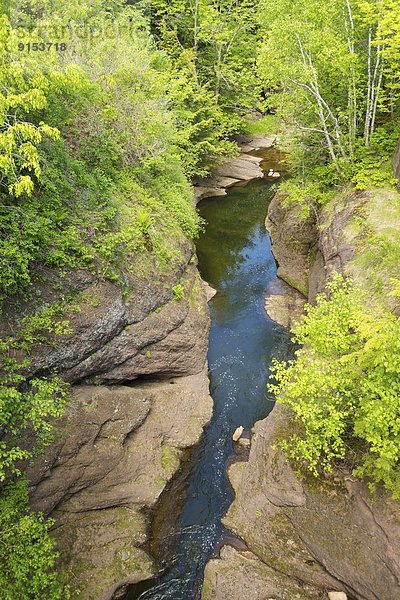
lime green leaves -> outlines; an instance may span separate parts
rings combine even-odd
[[[394,315],[383,311],[375,313],[366,308],[361,291],[338,275],[329,286],[329,297],[320,295],[316,307],[310,307],[294,333],[296,341],[304,346],[297,352],[297,361],[275,363],[274,372],[275,383],[269,387],[278,395],[278,401],[291,408],[294,419],[294,434],[281,445],[289,457],[299,461],[314,475],[331,471],[335,462],[345,460],[354,467],[355,474],[366,478],[372,487],[377,484],[382,485],[396,498],[400,498],[400,469],[398,463],[400,451],[400,322]]]
[[[71,597],[68,588],[62,585],[55,569],[55,562],[58,556],[54,549],[55,543],[49,535],[49,529],[53,523],[50,519],[46,523],[42,515],[37,515],[29,509],[28,488],[27,482],[22,479],[17,482],[8,485],[3,491],[0,501],[0,586],[2,597],[6,600],[10,600],[17,597],[22,600],[39,600],[43,598],[50,600],[66,600]]]
[[[42,122],[37,126],[27,122],[17,121],[16,115],[13,116],[14,123],[3,120],[3,131],[0,131],[0,171],[9,182],[8,187],[8,192],[17,198],[23,194],[31,195],[34,188],[33,174],[38,179],[41,173],[40,160],[40,156],[38,147],[44,136],[54,139],[58,139],[59,135],[59,131],[55,128],[49,126]]]

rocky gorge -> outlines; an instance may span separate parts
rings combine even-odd
[[[64,335],[61,344],[37,344],[31,361],[30,376],[57,369],[72,386],[73,394],[67,412],[57,423],[58,438],[30,471],[31,506],[56,519],[53,530],[60,552],[60,564],[81,591],[82,598],[97,600],[120,597],[127,585],[153,577],[159,569],[149,548],[150,525],[157,502],[181,467],[188,449],[197,443],[212,413],[212,400],[209,393],[206,360],[209,319],[207,301],[213,292],[199,277],[193,247],[181,241],[178,256],[164,273],[153,269],[151,278],[146,275],[149,265],[138,265],[134,275],[125,272],[125,287],[97,280],[85,270],[70,272],[61,284],[78,292],[79,308],[68,316],[73,331]],[[372,501],[367,488],[349,476],[324,481],[321,485],[299,479],[274,444],[290,425],[288,416],[278,405],[268,417],[258,422],[253,429],[249,459],[231,464],[228,474],[236,496],[222,523],[243,542],[236,546],[226,545],[206,567],[202,599],[242,598],[243,588],[250,599],[326,598],[329,592],[346,593],[350,599],[393,600],[400,591],[400,565],[397,558],[400,536],[396,504],[383,495]],[[299,209],[278,192],[270,203],[266,224],[272,239],[279,277],[267,289],[266,308],[272,319],[289,328],[299,317],[307,299],[313,302],[334,269],[362,278],[363,274],[356,261],[358,232],[351,223],[368,206],[373,219],[373,193],[350,193],[319,218],[299,219]],[[217,170],[213,178],[195,187],[195,199],[224,194],[227,187],[262,175],[261,158],[248,153],[257,148],[269,148],[275,139],[263,136],[241,139],[242,155]],[[41,301],[47,301],[54,292],[44,283],[40,290]],[[172,290],[178,283],[185,290],[177,299]],[[10,317],[1,326],[13,328]],[[47,272],[44,281],[55,275]]]
[[[52,532],[60,553],[59,565],[78,589],[82,598],[97,600],[120,596],[126,585],[152,577],[158,570],[149,548],[150,526],[155,505],[185,459],[187,449],[197,443],[212,413],[212,400],[209,394],[206,359],[209,324],[207,301],[214,292],[199,276],[193,247],[185,239],[179,239],[175,256],[166,269],[161,270],[154,264],[139,262],[123,273],[124,286],[100,279],[84,268],[61,273],[44,269],[36,289],[37,306],[43,306],[73,293],[73,302],[65,314],[69,331],[35,344],[31,350],[27,376],[32,377],[56,371],[71,385],[71,396],[65,413],[56,423],[55,440],[29,470],[31,507],[56,520]],[[221,167],[203,188],[195,187],[196,198],[215,194],[215,186],[261,176],[260,158],[242,154]],[[32,307],[20,305],[17,312],[11,299],[5,306],[0,328],[3,336],[9,335]],[[258,136],[248,149],[271,146],[273,139]],[[178,285],[183,292],[176,297],[173,288]]]

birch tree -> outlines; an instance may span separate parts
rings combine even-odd
[[[290,2],[286,0],[275,0],[264,4],[262,16],[265,29],[265,41],[262,45],[258,65],[267,88],[278,82],[283,92],[277,96],[283,116],[293,122],[305,136],[318,137],[338,173],[342,172],[344,163],[350,159],[353,151],[358,108],[356,84],[358,76],[353,15],[346,2],[313,0],[307,4],[301,0]]]
[[[360,138],[365,146],[369,146],[379,118],[390,113],[393,118],[398,107],[399,87],[400,31],[399,0],[360,1],[354,0],[293,0],[265,0],[260,15],[265,40],[262,44],[258,62],[259,70],[266,88],[273,91],[274,85],[280,93],[271,96],[271,101],[311,144],[318,140],[325,154],[332,162],[337,172],[343,176],[354,159]]]

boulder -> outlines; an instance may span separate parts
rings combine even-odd
[[[237,427],[232,436],[232,440],[235,442],[237,442],[240,438],[244,430],[244,427],[242,426],[238,426],[240,427]]]
[[[269,317],[287,329],[292,329],[299,320],[304,311],[307,300],[302,294],[282,280],[277,278],[268,285],[266,292],[265,305],[265,309]]]
[[[243,154],[236,158],[232,159],[217,168],[216,172],[217,176],[241,180],[250,180],[256,178],[262,178],[264,175],[260,166],[259,166],[262,160],[260,157],[252,156],[248,154]]]

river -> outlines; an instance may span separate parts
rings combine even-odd
[[[196,246],[202,278],[218,291],[209,303],[211,318],[208,359],[209,363],[210,391],[214,401],[213,416],[195,453],[195,457],[183,483],[184,495],[176,532],[169,556],[162,560],[165,568],[158,578],[132,586],[124,600],[196,600],[200,597],[204,568],[210,557],[214,556],[222,543],[231,541],[220,521],[233,499],[233,492],[226,475],[226,466],[236,454],[231,438],[235,428],[242,424],[248,434],[256,421],[265,417],[272,409],[274,400],[267,391],[266,385],[272,358],[286,356],[290,345],[288,332],[269,319],[264,310],[265,289],[276,276],[276,266],[271,250],[271,242],[264,225],[269,201],[273,195],[276,184],[268,178],[256,180],[230,188],[226,196],[206,199],[199,204],[199,212],[207,224]],[[278,161],[283,156],[275,150],[264,151],[263,169],[279,168]]]

